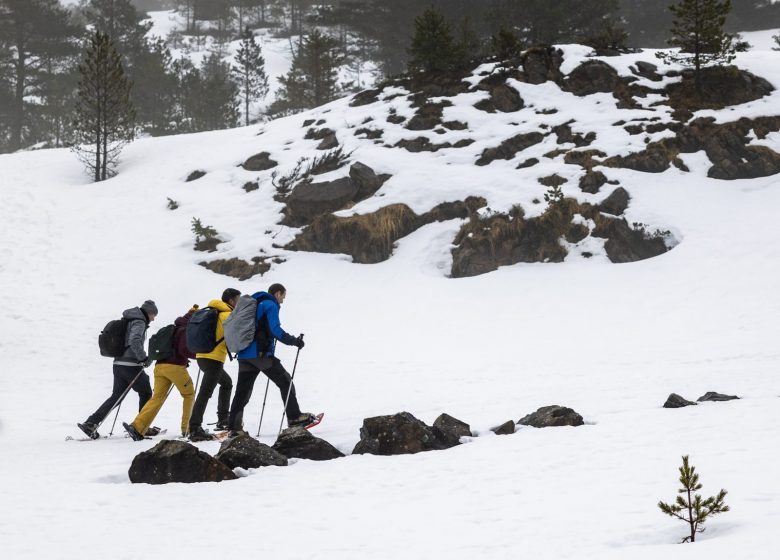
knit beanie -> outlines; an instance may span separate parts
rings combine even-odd
[[[156,316],[158,313],[158,308],[153,300],[146,300],[140,307],[141,310],[145,312],[147,316],[154,315]]]

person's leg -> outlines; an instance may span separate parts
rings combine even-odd
[[[130,369],[135,370],[135,368],[130,368],[123,366],[113,365],[113,387],[111,396],[108,397],[93,414],[88,417],[85,424],[96,426],[102,422],[135,376],[136,371],[130,376],[127,370]]]
[[[235,394],[230,409],[228,419],[228,429],[232,431],[238,430],[242,427],[241,423],[244,409],[251,397],[253,386],[260,370],[248,361],[243,360],[239,360],[239,368]]]
[[[230,402],[233,385],[231,378],[224,369],[224,363],[219,374],[218,382],[220,386],[218,396],[218,404],[217,413],[218,425],[226,424],[228,419],[231,402]]]
[[[298,403],[295,388],[290,375],[285,369],[278,359],[275,356],[272,360],[272,365],[268,368],[262,371],[280,390],[282,400],[283,404],[289,392],[289,399],[287,403],[286,414],[288,421],[297,419],[302,414]]]
[[[176,366],[176,372],[172,371],[170,377],[171,381],[175,384],[183,399],[181,426],[182,434],[187,433],[189,428],[189,421],[192,409],[195,392],[193,382],[186,368],[182,366]]]
[[[203,416],[208,403],[219,380],[219,375],[222,370],[222,363],[217,361],[204,358],[198,358],[197,362],[202,374],[202,381],[196,398],[194,403],[189,421],[189,431],[192,432],[195,428],[200,428],[203,421]]]
[[[156,364],[154,370],[154,388],[152,396],[146,403],[131,424],[139,434],[144,435],[163,405],[167,396],[167,393],[172,383],[168,375],[169,368],[176,367],[168,364]]]

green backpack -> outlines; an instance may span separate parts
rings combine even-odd
[[[163,327],[150,337],[148,355],[151,360],[167,360],[174,356],[174,343],[175,325],[171,324]]]

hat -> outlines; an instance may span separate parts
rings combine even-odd
[[[146,300],[139,308],[148,315],[158,315],[158,308],[153,300]]]

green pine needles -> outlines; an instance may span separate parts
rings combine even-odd
[[[712,516],[731,510],[724,502],[727,491],[722,488],[716,496],[712,496],[705,499],[694,493],[702,488],[695,467],[689,465],[689,456],[682,456],[683,464],[679,469],[680,475],[679,481],[682,485],[674,503],[670,504],[659,501],[658,506],[663,513],[688,523],[690,528],[690,535],[685,537],[682,542],[695,542],[695,534],[704,532],[703,524]]]

